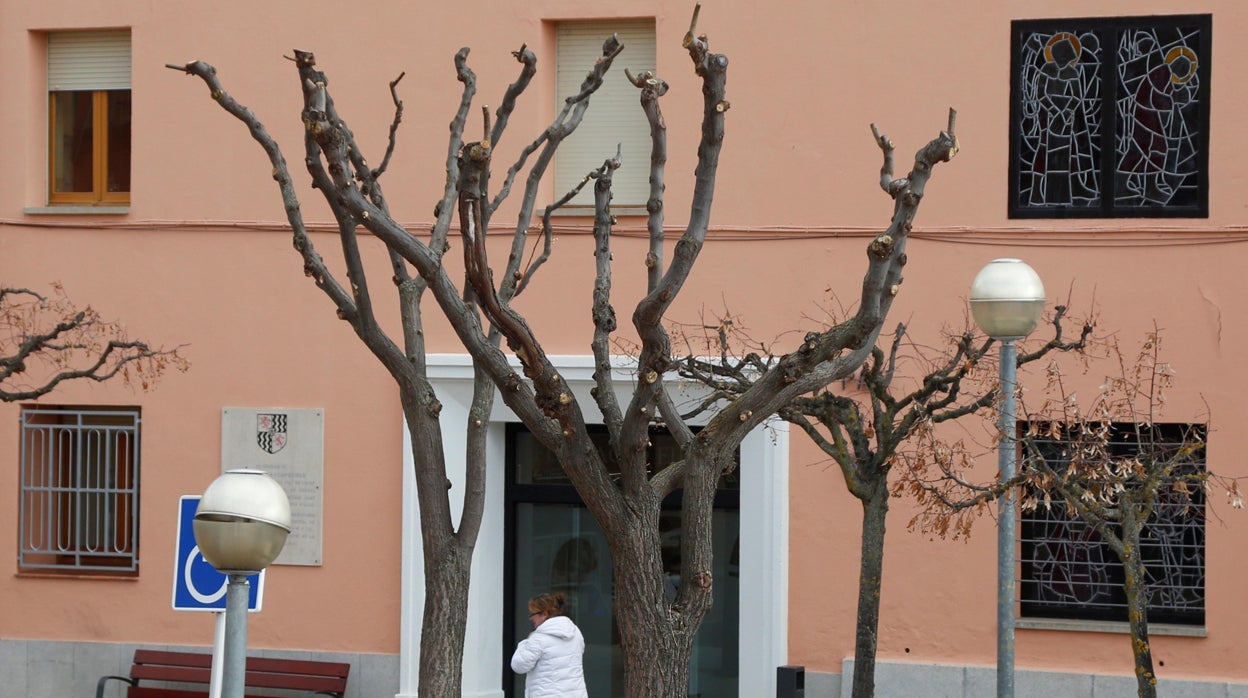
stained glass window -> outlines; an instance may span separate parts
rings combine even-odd
[[[1048,508],[1040,506],[1020,514],[1021,544],[1020,548],[1021,576],[1018,584],[1021,615],[1025,618],[1046,618],[1127,621],[1123,564],[1096,530],[1064,507],[1056,504]],[[1151,622],[1203,625],[1205,602],[1205,506],[1203,488],[1192,488],[1189,497],[1168,491],[1159,492],[1157,506],[1142,532],[1141,546],[1148,598],[1148,618]],[[1200,426],[1181,424],[1156,424],[1150,449],[1173,450],[1184,444],[1193,430],[1203,434]],[[1115,425],[1115,436],[1109,450],[1112,456],[1134,456],[1143,448],[1131,425]],[[1061,440],[1048,440],[1035,443],[1049,465],[1061,468],[1069,443]],[[1204,470],[1204,462],[1185,462],[1180,467]]]
[[[1019,21],[1013,22],[1010,179],[1010,217],[1086,217],[1207,216],[1207,155],[1211,17],[1207,15]]]

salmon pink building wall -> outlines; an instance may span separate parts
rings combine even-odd
[[[494,157],[507,164],[554,116],[554,22],[575,19],[655,18],[659,74],[673,86],[663,102],[669,142],[666,219],[674,241],[687,219],[701,106],[699,85],[681,45],[693,4],[666,0],[373,3],[0,0],[0,153],[0,285],[45,290],[59,280],[75,300],[125,322],[133,336],[183,348],[193,367],[144,394],[116,384],[64,386],[39,405],[135,405],[142,409],[141,571],[132,579],[55,578],[16,573],[19,405],[0,404],[0,641],[205,646],[212,637],[209,616],[169,609],[177,497],[200,492],[221,470],[221,409],[230,406],[324,409],[324,564],[271,568],[264,611],[251,619],[249,643],[258,648],[394,657],[407,652],[400,623],[403,582],[403,426],[394,384],[302,271],[264,153],[197,81],[164,66],[200,58],[214,64],[227,91],[257,114],[286,150],[319,251],[339,270],[332,217],[301,174],[300,89],[289,56],[294,48],[314,50],[338,104],[371,160],[380,161],[393,111],[387,83],[403,71],[404,118],[386,185],[392,211],[416,234],[428,230],[443,187],[447,126],[460,97],[451,58],[468,45],[482,103],[495,105],[518,69],[510,53],[525,42],[539,57],[539,72]],[[829,308],[853,305],[865,269],[865,244],[889,222],[893,204],[878,187],[879,152],[868,125],[874,122],[898,144],[898,170],[946,124],[948,107],[957,108],[958,157],[936,169],[915,225],[904,283],[887,324],[906,322],[915,340],[933,345],[968,321],[966,298],[974,273],[995,257],[1022,257],[1042,276],[1051,300],[1097,312],[1101,330],[1130,342],[1157,325],[1179,381],[1165,412],[1168,421],[1209,421],[1209,469],[1228,475],[1248,475],[1239,453],[1248,371],[1238,355],[1248,341],[1245,184],[1248,140],[1238,135],[1248,96],[1236,80],[1248,70],[1248,6],[1238,0],[1131,0],[967,3],[924,0],[766,3],[732,0],[703,6],[698,28],[730,59],[728,120],[710,233],[697,270],[670,314],[672,321],[700,323],[704,313],[730,312],[757,338],[792,348]],[[1213,34],[1208,218],[1021,220],[1007,217],[1011,19],[1211,12]],[[47,203],[46,32],[94,28],[130,28],[133,66],[132,201],[122,212],[61,214]],[[982,521],[968,542],[934,541],[906,530],[911,505],[899,499],[890,520],[879,637],[883,663],[991,667],[995,656],[995,538],[992,520]],[[853,653],[860,512],[833,466],[797,433],[788,451],[786,659],[831,687]],[[1199,637],[1156,636],[1153,651],[1165,680],[1248,683],[1247,608],[1240,601],[1248,560],[1241,549],[1248,519],[1213,495],[1206,554],[1207,623]],[[589,354],[592,242],[586,218],[559,219],[554,259],[518,303],[552,355]],[[1125,633],[1022,629],[1016,643],[1019,670],[1128,676],[1132,667]],[[645,288],[644,217],[622,216],[617,227],[615,307],[628,313]],[[383,247],[365,241],[386,326],[398,328]],[[428,336],[432,352],[463,353],[444,323],[434,320]],[[1095,371],[1075,378],[1085,391],[1100,384]],[[515,206],[496,215],[495,226],[515,220]],[[1029,369],[1020,375],[1024,387],[1043,378]],[[991,416],[966,429],[988,434]]]

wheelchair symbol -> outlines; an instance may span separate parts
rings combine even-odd
[[[184,565],[184,579],[188,592],[198,602],[206,605],[215,603],[227,594],[228,578],[214,569],[203,557],[197,545],[192,548]],[[210,580],[220,577],[220,587],[211,593],[205,594],[196,586],[194,568],[198,564],[212,571],[211,575],[200,574],[201,577],[206,577]]]
[[[229,587],[229,578],[210,564],[204,557],[194,538],[193,531],[194,517],[200,497],[196,495],[183,495],[179,502],[179,515],[175,549],[173,556],[174,564],[172,606],[173,610],[194,611],[224,611]],[[248,608],[252,613],[261,610],[265,572],[261,571],[258,575],[249,575]]]

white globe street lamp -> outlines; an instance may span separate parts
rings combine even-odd
[[[979,272],[972,283],[970,301],[973,318],[982,331],[1000,342],[999,370],[1001,397],[998,458],[1001,482],[1013,479],[1016,469],[1016,428],[1015,403],[1017,356],[1015,341],[1026,337],[1038,324],[1045,306],[1045,292],[1040,278],[1030,266],[1018,259],[994,259]],[[1014,629],[1015,571],[1014,536],[1016,523],[1016,506],[1012,494],[1006,492],[999,501],[998,540],[998,595],[997,698],[1012,698],[1014,694]]]
[[[999,340],[1014,340],[1023,338],[1030,334],[1039,322],[1046,302],[1044,287],[1037,273],[1020,259],[1003,258],[992,261],[979,272],[972,283],[970,298],[971,309],[976,324],[989,336]]]
[[[224,473],[209,485],[200,500],[193,523],[195,538],[203,557],[219,571],[228,575],[225,623],[225,638],[222,656],[222,698],[242,698],[244,689],[249,575],[257,574],[271,563],[281,552],[291,528],[291,512],[288,498],[281,486],[267,474],[259,470],[237,469]]]

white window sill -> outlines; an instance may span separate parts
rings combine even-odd
[[[88,215],[125,215],[130,213],[130,206],[101,206],[79,205],[57,205],[55,206],[26,207],[23,212],[28,215],[71,215],[75,216]]]
[[[1125,622],[1055,619],[1037,619],[1017,618],[1014,626],[1019,629],[1051,630],[1077,632],[1094,632],[1130,634],[1129,624]],[[1149,635],[1166,636],[1207,637],[1207,629],[1203,626],[1192,626],[1175,624],[1153,623],[1149,622],[1148,627]]]

